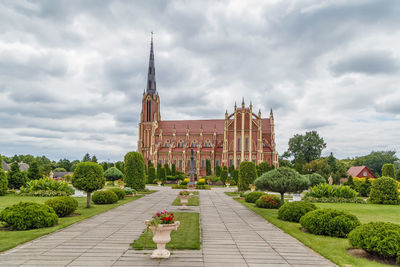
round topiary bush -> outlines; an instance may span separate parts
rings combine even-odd
[[[298,222],[300,221],[300,218],[309,212],[317,209],[317,207],[313,204],[309,202],[301,201],[296,201],[298,202],[293,202],[287,203],[280,207],[278,211],[278,218],[285,221]]]
[[[383,177],[376,179],[373,183],[371,188],[369,202],[376,204],[389,204],[396,205],[400,203],[399,197],[398,186],[396,180],[392,178],[388,177]]]
[[[318,209],[307,213],[301,217],[300,222],[303,228],[307,230],[311,233],[318,235],[324,235],[336,237],[347,237],[348,233],[352,231],[355,228],[360,225],[359,219],[355,216],[346,212],[338,210],[330,209]]]
[[[33,202],[22,202],[6,208],[0,213],[0,221],[6,222],[9,227],[14,230],[26,230],[47,227],[54,226],[58,221],[57,215],[54,210],[50,207],[46,205]]]
[[[113,189],[108,189],[113,192],[117,195],[119,201],[120,200],[121,200],[125,198],[126,194],[124,190],[119,188],[111,188]]]
[[[56,213],[59,217],[63,217],[67,216],[71,214],[77,209],[78,205],[78,201],[75,199],[69,196],[60,196],[62,197],[58,197],[52,198],[46,201],[45,204],[52,208]]]
[[[77,165],[74,171],[72,179],[72,184],[74,187],[87,193],[87,207],[90,207],[91,193],[104,187],[105,179],[103,173],[103,168],[98,164],[94,162],[82,162]]]
[[[118,201],[118,197],[113,191],[107,190],[105,191],[97,191],[93,193],[92,199],[95,204],[112,204],[117,202]]]
[[[275,195],[267,195],[265,194],[261,196],[257,199],[255,203],[257,207],[261,208],[272,209],[277,209],[280,207],[281,203],[281,201],[279,197]]]
[[[258,200],[262,195],[266,195],[265,194],[264,192],[256,191],[255,192],[251,192],[245,195],[245,201],[249,203],[255,203],[257,199]]]
[[[386,259],[392,259],[396,260],[396,263],[400,263],[400,225],[386,222],[369,222],[371,223],[364,224],[356,228],[349,233],[348,237],[350,244],[354,247],[363,249],[368,252],[382,257]]]
[[[119,179],[123,179],[123,173],[117,168],[115,167],[111,167],[104,172],[104,177],[105,177],[107,181],[115,181]]]

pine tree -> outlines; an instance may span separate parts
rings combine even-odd
[[[11,164],[11,167],[7,174],[8,182],[8,187],[11,189],[20,189],[21,186],[25,186],[27,182],[27,177],[25,172],[21,172],[19,166],[20,165],[16,162],[15,162]]]
[[[29,180],[37,180],[41,178],[42,176],[39,169],[39,166],[36,160],[34,160],[29,167],[27,171],[27,176]]]
[[[206,162],[206,176],[210,176],[212,174],[211,171],[211,163],[209,159],[207,159]]]
[[[172,176],[176,176],[176,168],[175,164],[172,164],[171,173]]]
[[[89,153],[86,153],[83,158],[82,161],[83,162],[91,162],[91,159]]]
[[[98,161],[96,156],[94,155],[93,154],[91,161],[92,162],[98,163],[96,162]]]

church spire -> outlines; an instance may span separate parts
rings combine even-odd
[[[148,94],[152,94],[156,93],[156,82],[155,71],[154,60],[153,41],[153,32],[151,32],[151,45],[149,61],[148,73],[147,86],[146,93]]]

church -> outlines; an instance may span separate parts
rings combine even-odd
[[[189,120],[161,120],[160,97],[156,89],[156,81],[153,42],[153,37],[151,43],[147,83],[147,87],[143,94],[141,116],[139,126],[138,150],[143,156],[147,165],[149,159],[155,167],[158,163],[171,165],[175,164],[177,170],[186,173],[190,172],[190,164],[191,148],[194,152],[195,173],[199,176],[206,176],[206,160],[210,160],[213,174],[217,166],[238,167],[242,161],[251,161],[257,164],[265,161],[278,168],[278,156],[275,145],[274,122],[274,116],[272,110],[267,118],[263,118],[260,110],[254,114],[252,104],[246,107],[244,99],[239,107],[235,103],[233,113],[229,114],[226,110],[225,118],[219,119]]]

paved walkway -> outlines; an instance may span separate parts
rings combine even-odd
[[[130,243],[139,237],[145,227],[143,222],[157,211],[165,209],[172,210],[171,204],[177,194],[177,190],[162,187],[160,191],[81,222],[54,233],[35,240],[0,254],[0,266],[202,266],[206,267],[265,266],[334,266],[333,264],[269,223],[262,218],[224,194],[225,189],[214,189],[210,191],[200,191],[200,207],[192,207],[193,212],[200,210],[202,230],[202,250],[173,251],[169,260],[158,260],[149,258],[151,251],[138,251],[130,249]]]

